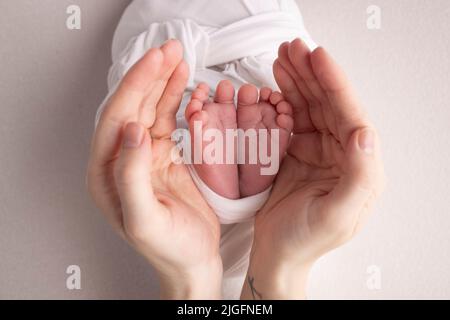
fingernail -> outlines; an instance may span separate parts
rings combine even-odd
[[[372,155],[374,153],[375,141],[375,135],[372,129],[367,129],[363,131],[359,134],[359,136],[358,141],[360,149],[368,155]]]
[[[142,126],[136,123],[129,123],[126,127],[124,132],[123,145],[124,148],[139,148],[142,143],[142,141],[144,137],[144,130]]]

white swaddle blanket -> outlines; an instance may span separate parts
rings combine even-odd
[[[109,94],[105,102],[114,91],[124,75],[150,48],[159,46],[169,39],[179,39],[184,47],[184,57],[190,68],[190,79],[177,118],[178,128],[187,128],[184,112],[191,93],[200,82],[206,82],[212,89],[212,96],[218,82],[225,79],[232,81],[236,89],[246,83],[252,83],[258,87],[267,86],[276,89],[272,68],[280,43],[301,37],[312,48],[316,47],[303,25],[303,19],[294,0],[232,0],[228,1],[212,0],[134,0],[125,12],[115,34],[112,53],[113,62],[108,79]],[[191,167],[191,173],[194,181],[208,203],[219,217],[222,224],[221,252],[224,263],[224,297],[229,298],[238,298],[238,292],[231,289],[241,287],[252,239],[252,218],[265,202],[270,194],[270,189],[256,196],[238,200],[225,199],[209,189]],[[104,107],[104,102],[100,107],[97,114],[98,119]]]

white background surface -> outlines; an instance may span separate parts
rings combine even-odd
[[[157,284],[148,265],[114,234],[92,204],[84,189],[84,175],[95,111],[106,92],[106,76],[110,61],[109,52],[113,31],[128,0],[15,0],[1,0],[0,5],[0,232],[0,298],[60,298],[67,299],[90,298],[157,298]],[[388,183],[388,187],[367,227],[353,242],[323,258],[314,268],[309,287],[310,298],[388,298],[450,298],[450,90],[450,3],[446,0],[372,0],[299,0],[307,28],[318,43],[328,48],[347,71],[382,136]],[[82,9],[82,31],[70,31],[65,28],[66,7],[77,3]],[[74,263],[82,268],[82,291],[66,290],[66,267]],[[373,3],[382,8],[382,29],[375,31],[366,28],[366,8]],[[381,290],[369,290],[367,268],[373,264],[381,269]]]

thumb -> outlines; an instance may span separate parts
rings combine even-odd
[[[130,236],[137,237],[142,234],[149,231],[149,226],[155,225],[155,220],[159,215],[154,213],[160,212],[161,206],[159,202],[156,198],[153,191],[151,178],[152,166],[152,142],[149,134],[146,128],[138,123],[128,123],[123,132],[122,146],[114,173],[123,213],[123,223],[126,233]]]
[[[382,191],[384,184],[384,174],[381,156],[380,145],[377,133],[374,128],[368,127],[356,130],[350,137],[345,153],[345,157],[344,172],[334,190],[327,197],[324,212],[334,217],[333,221],[339,221],[339,224],[345,229],[349,227],[354,231],[359,228],[363,221],[367,218],[368,214],[376,199]]]

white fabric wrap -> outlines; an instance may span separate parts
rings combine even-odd
[[[304,28],[301,28],[299,22],[290,14],[282,12],[274,12],[250,17],[219,29],[201,26],[190,20],[175,20],[162,23],[154,23],[149,26],[148,30],[131,39],[128,44],[110,70],[108,81],[109,88],[115,88],[132,65],[137,62],[148,49],[159,46],[169,39],[173,38],[181,41],[185,50],[184,57],[190,68],[190,77],[187,90],[177,117],[178,127],[185,128],[187,125],[184,118],[184,109],[190,97],[190,93],[199,82],[207,82],[213,89],[221,79],[229,79],[238,87],[245,83],[252,83],[260,87],[265,86],[273,88],[277,87],[272,74],[272,67],[278,47],[284,41],[298,37],[309,39]],[[245,221],[252,217],[264,204],[270,193],[270,189],[252,197],[238,200],[230,200],[216,194],[210,189],[195,175],[194,181],[199,189],[204,193],[205,199],[214,210],[223,224],[231,224]],[[97,120],[101,112],[104,105],[98,111]]]
[[[169,39],[178,39],[184,45],[184,57],[190,68],[190,77],[177,118],[178,128],[188,128],[184,116],[184,112],[191,93],[199,82],[206,82],[212,89],[211,96],[214,96],[214,89],[219,81],[228,79],[238,88],[245,83],[251,83],[259,87],[266,86],[276,89],[272,68],[280,44],[298,37],[302,38],[312,50],[316,47],[303,25],[303,19],[293,0],[278,0],[279,5],[278,10],[249,16],[227,25],[219,27],[201,25],[190,19],[174,19],[158,23],[157,14],[142,12],[153,0],[139,0],[132,3],[125,13],[116,31],[113,47],[113,63],[108,76],[109,93],[97,111],[96,124],[109,98],[114,92],[124,75],[150,48],[159,46]],[[247,264],[252,241],[253,216],[264,204],[270,193],[270,189],[250,198],[235,200],[230,200],[219,196],[206,186],[190,166],[190,171],[194,181],[206,200],[219,217],[222,225],[221,251],[224,264],[224,298],[238,298],[239,293],[236,289],[242,285],[243,277]],[[264,7],[265,2],[273,4],[273,0],[260,1],[244,0],[246,7],[253,6]],[[129,35],[137,30],[140,32]],[[215,5],[212,0],[209,5]]]

